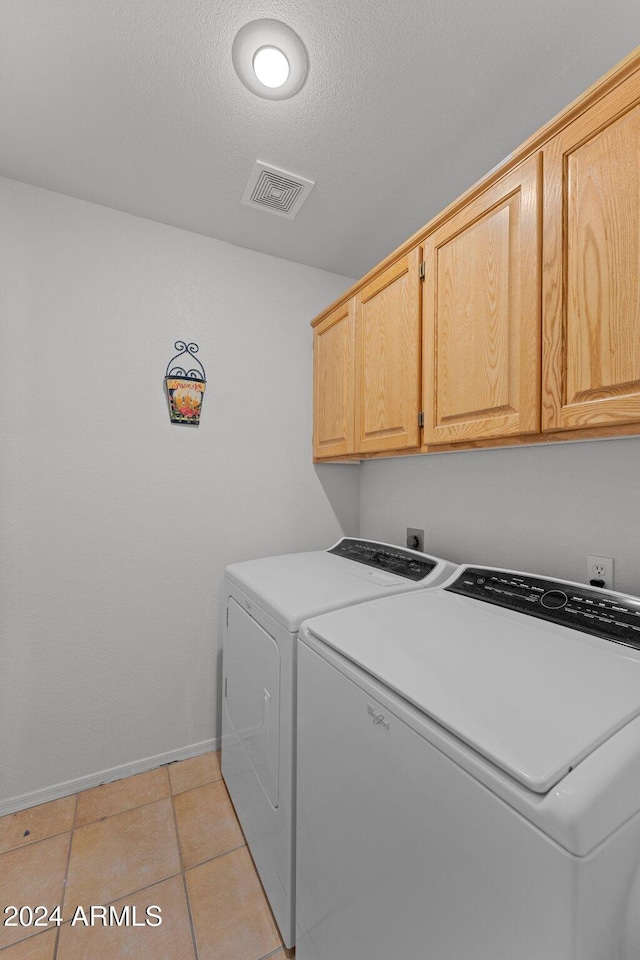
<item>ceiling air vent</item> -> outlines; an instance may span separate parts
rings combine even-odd
[[[315,184],[310,180],[284,170],[257,161],[242,198],[242,204],[256,208],[290,219],[295,217]]]

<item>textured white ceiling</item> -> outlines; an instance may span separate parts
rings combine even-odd
[[[0,174],[265,252],[354,277],[369,269],[640,43],[639,0],[491,0],[401,0],[264,0],[0,0]],[[266,101],[253,96],[239,81],[230,62],[233,37],[244,22],[264,17],[284,20],[301,35],[309,51],[310,73],[303,91],[288,101]],[[295,220],[289,221],[241,205],[240,201],[256,158],[309,178],[317,185]]]

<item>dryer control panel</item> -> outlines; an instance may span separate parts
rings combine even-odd
[[[519,612],[640,649],[640,602],[573,584],[489,569],[469,567],[452,583],[445,590],[514,610]]]
[[[345,538],[328,552],[414,581],[418,581],[425,578],[436,566],[436,561],[401,548],[391,547],[371,541]]]

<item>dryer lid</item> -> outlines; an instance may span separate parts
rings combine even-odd
[[[350,558],[349,554],[338,555],[329,551],[315,551],[256,559],[229,565],[225,573],[227,580],[240,589],[290,632],[297,632],[302,621],[325,612],[390,594],[421,588],[442,582],[456,569],[454,564],[432,557],[433,566],[422,579],[416,580],[394,573],[391,565],[374,566],[367,563],[368,557],[362,563]],[[378,552],[392,559],[394,554],[411,553],[393,545],[377,544]],[[374,544],[374,541],[356,541],[345,537],[339,544],[360,543]],[[417,558],[427,555],[414,554]]]
[[[465,743],[535,793],[547,792],[599,745],[640,714],[640,653],[629,648],[438,589],[393,597],[326,615],[304,624],[303,631],[311,633],[391,688]]]

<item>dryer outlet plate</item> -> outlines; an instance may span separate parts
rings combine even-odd
[[[423,552],[424,550],[424,530],[416,528],[406,528],[406,544],[407,548]]]

